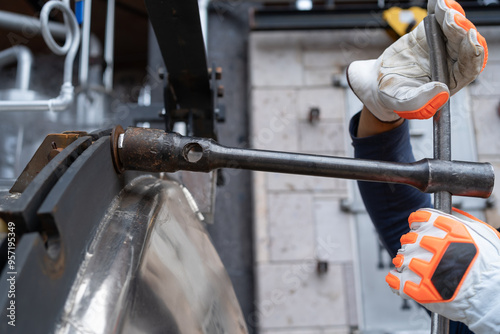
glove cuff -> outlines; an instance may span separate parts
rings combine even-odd
[[[481,278],[478,283],[473,286],[473,294],[469,300],[469,306],[464,310],[467,315],[467,324],[474,333],[479,334],[500,333],[500,320],[499,316],[500,312],[500,303],[496,302],[500,299],[500,262],[484,264],[481,264],[486,268],[481,273]]]
[[[352,62],[346,70],[348,84],[354,93],[377,119],[383,122],[394,122],[400,119],[400,116],[383,104],[379,98],[378,78],[381,61],[381,58],[370,60]]]

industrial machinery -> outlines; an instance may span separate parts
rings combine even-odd
[[[171,174],[178,171],[209,172],[221,168],[234,168],[407,184],[426,192],[444,194],[436,197],[445,210],[447,198],[453,195],[487,197],[492,193],[494,174],[490,164],[452,161],[442,154],[411,164],[405,164],[225,147],[217,143],[216,121],[224,120],[224,112],[217,99],[222,95],[217,82],[221,72],[215,65],[208,67],[196,0],[144,1],[168,72],[163,75],[163,96],[162,129],[115,126],[97,131],[70,131],[48,135],[9,192],[0,193],[0,216],[7,227],[7,235],[0,247],[2,272],[0,282],[1,319],[0,333],[247,333],[246,325],[228,276],[204,228],[204,217],[190,191]],[[69,9],[69,1],[52,1],[46,3],[42,10],[39,30],[53,51],[66,56],[64,82],[59,96],[51,99],[34,98],[27,101],[0,101],[0,111],[16,112],[65,109],[76,101],[72,77],[73,62],[81,39],[76,15]],[[55,7],[64,13],[66,29],[48,23],[49,14]],[[83,24],[81,59],[88,58],[90,35]],[[186,124],[186,136],[173,132],[174,123]],[[104,52],[109,60],[106,79],[112,72],[112,47]],[[58,34],[66,34],[66,43],[61,47],[52,38]],[[436,124],[436,131],[444,137],[449,136],[443,124]],[[22,78],[27,76],[21,73],[19,89],[27,90]],[[86,0],[82,13],[89,11],[90,1]],[[83,81],[88,75],[88,68],[83,65]]]
[[[117,172],[113,164],[110,129],[91,132],[82,131],[55,133],[47,136],[18,179],[1,192],[0,217],[8,230],[1,242],[1,316],[0,333],[247,333],[246,325],[230,280],[205,228],[207,216],[202,213],[189,190],[179,182],[179,177],[159,173]],[[91,91],[89,78],[93,72],[88,63],[92,37],[89,30],[91,1],[87,0],[76,16],[69,6],[70,1],[49,1],[43,7],[40,20],[16,14],[2,12],[3,24],[13,29],[23,29],[28,25],[41,34],[53,52],[65,55],[64,82],[59,97],[50,98],[28,93],[30,64],[25,48],[17,47],[8,54],[18,55],[19,86],[0,102],[2,122],[14,124],[24,118],[34,117],[42,126],[46,120],[39,118],[61,111],[58,116],[71,118],[67,126],[78,126],[84,129],[95,127],[99,103],[107,105],[99,91]],[[220,74],[215,67],[212,73],[208,73],[198,11],[197,1],[171,1],[162,5],[156,1],[147,1],[151,19],[157,30],[167,29],[168,34],[157,36],[177,45],[168,49],[168,76],[164,77],[166,97],[164,123],[168,129],[180,119],[188,124],[188,132],[215,138],[214,122],[216,117],[217,86],[210,88]],[[104,54],[107,65],[103,74],[104,89],[112,88],[107,72],[112,74],[113,32],[109,26]],[[79,81],[81,92],[75,93],[73,85],[73,63],[81,41]],[[63,12],[65,24],[49,22],[48,18],[55,8]],[[108,1],[108,23],[113,20],[114,1]],[[130,118],[149,118],[148,113],[126,114]],[[67,37],[62,47],[55,39]],[[80,14],[84,14],[81,30],[78,24]],[[9,147],[5,147],[4,158],[10,157]],[[75,104],[78,113],[69,112]]]

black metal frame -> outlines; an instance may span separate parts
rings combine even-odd
[[[72,143],[64,150],[52,159],[37,175],[27,186],[18,198],[7,206],[0,208],[0,217],[6,221],[14,222],[16,225],[16,233],[19,235],[29,232],[36,232],[40,230],[40,221],[36,214],[37,210],[45,199],[47,195],[65,172],[80,155],[91,145],[92,141],[90,136],[85,136],[78,139]],[[1,256],[2,258],[6,255],[2,252]]]
[[[215,68],[209,73],[206,57],[205,47],[199,15],[198,1],[194,0],[185,0],[181,1],[171,0],[159,1],[145,0],[150,19],[168,72],[164,79],[164,92],[165,114],[167,131],[172,129],[173,123],[181,121],[186,123],[190,134],[203,137],[216,138],[215,123],[217,119],[216,111],[217,101],[217,87],[214,80],[215,74]]]
[[[0,216],[7,221],[15,220],[17,237],[15,272],[16,286],[16,326],[11,328],[6,321],[0,322],[0,333],[47,333],[55,331],[54,319],[59,316],[79,268],[84,258],[85,250],[94,237],[96,226],[107,211],[111,202],[123,187],[125,176],[116,174],[112,163],[109,136],[104,136],[89,146],[90,137],[82,137],[69,146],[53,159],[31,183],[22,195],[5,207],[0,208]],[[9,289],[7,278],[11,275],[8,266],[4,266],[0,278],[0,291],[5,292],[0,295],[1,317],[6,320],[10,300],[7,293]],[[68,159],[72,160],[70,166],[63,166],[63,162]],[[16,219],[19,215],[11,216],[15,211],[20,214],[23,220]],[[98,196],[96,196],[96,183],[100,186]],[[89,147],[80,153],[82,145]],[[1,254],[2,258],[7,255],[6,251]],[[21,233],[23,225],[28,227]]]
[[[389,25],[382,19],[382,11],[388,8],[380,8],[376,6],[355,6],[347,7],[343,6],[336,9],[320,8],[315,8],[307,11],[295,10],[287,8],[257,8],[251,11],[250,24],[250,28],[255,31],[262,30],[299,30],[344,29],[388,29]],[[495,26],[500,25],[500,6],[480,6],[475,2],[460,2],[467,14],[467,18],[477,26]],[[407,4],[402,4],[402,8],[410,7]]]

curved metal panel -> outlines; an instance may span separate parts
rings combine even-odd
[[[62,316],[57,326],[57,333],[200,333],[247,333],[246,327],[229,278],[204,228],[185,195],[183,187],[172,181],[159,179],[149,176],[142,176],[129,183],[115,200],[100,224],[95,238],[86,252],[85,259],[74,283]]]
[[[15,327],[0,321],[0,333],[52,333],[64,306],[76,276],[81,267],[86,250],[94,239],[97,226],[104,216],[113,200],[123,188],[124,178],[116,174],[112,165],[109,137],[103,137],[79,154],[75,154],[73,144],[78,145],[78,140],[68,146],[52,160],[37,176],[17,200],[21,200],[25,194],[29,194],[32,186],[37,190],[40,183],[46,196],[35,191],[36,196],[30,199],[30,208],[41,198],[43,202],[37,205],[36,219],[40,221],[41,232],[27,233],[21,236],[16,247],[15,283],[16,289],[15,300],[16,318]],[[1,317],[6,318],[8,304],[13,300],[8,298],[8,288],[6,279],[10,277],[5,266],[0,281],[0,293]],[[59,168],[60,159],[74,161],[67,167]],[[1,210],[4,212],[16,206],[9,205]],[[47,181],[53,185],[47,193]],[[83,137],[85,141],[91,139]],[[52,182],[55,177],[57,182]]]

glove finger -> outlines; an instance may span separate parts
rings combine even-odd
[[[447,50],[450,57],[454,60],[456,60],[458,56],[460,46],[468,31],[472,29],[477,30],[473,23],[466,18],[463,8],[455,0],[438,0],[435,8],[436,18],[442,29],[447,39]],[[487,58],[487,47],[486,40],[478,33],[477,39],[478,39],[480,45],[484,48],[486,57],[484,58],[483,69],[486,64]]]
[[[480,71],[484,70],[488,59],[488,47],[485,38],[475,29],[470,29],[467,34],[467,36],[462,42],[459,52],[459,57],[462,52],[467,53],[474,55],[478,57],[477,61],[482,60],[481,67]]]
[[[444,84],[439,82],[429,82],[422,85],[422,80],[407,78],[401,79],[401,75],[387,75],[381,81],[379,86],[381,87],[379,97],[383,103],[401,117],[407,119],[427,119],[431,117],[448,101],[449,95],[448,87]]]
[[[448,9],[442,13],[444,19],[440,20],[436,14],[438,21],[441,26],[443,33],[447,40],[446,45],[448,55],[451,59],[456,60],[458,55],[459,47],[462,41],[465,37],[472,23],[468,20],[461,14],[457,11],[452,9]],[[459,22],[460,24],[456,23]]]
[[[413,258],[417,258],[423,261],[430,262],[435,253],[422,246],[421,242],[427,238],[427,234],[437,233],[440,237],[446,236],[446,232],[442,231],[436,231],[436,228],[431,225],[433,224],[427,224],[420,228],[422,232],[420,234],[412,232],[406,234],[401,237],[401,248],[398,252],[398,255],[392,260],[398,272],[408,272],[408,268],[411,268],[410,263]],[[418,279],[413,281],[418,281]]]
[[[450,74],[450,87],[452,95],[476,79],[484,67],[486,55],[485,50],[478,40],[479,33],[476,30],[472,29],[468,31],[467,35],[462,42],[459,49],[457,61],[453,64],[451,73]]]
[[[482,66],[483,70],[487,62],[488,56],[488,49],[487,44],[485,39],[477,30],[474,24],[462,15],[458,14],[453,14],[453,20],[451,20],[451,13],[448,13],[447,23],[443,29],[443,32],[449,41],[455,37],[450,37],[450,35],[456,33],[458,37],[459,33],[458,32],[474,30],[475,34],[472,38],[477,39],[477,44],[481,45],[484,50],[485,55]],[[448,50],[452,49],[459,48],[463,41],[459,41],[457,36],[457,41],[454,43],[447,42],[447,46]],[[467,38],[465,35],[462,39]],[[455,56],[451,58],[456,59]],[[466,35],[470,37],[471,39],[470,35]]]
[[[402,236],[400,240],[401,242],[401,248],[398,252],[398,256],[394,264],[400,272],[409,266],[409,261],[413,257],[419,257],[421,260],[430,261],[434,253],[422,249],[420,243],[422,239],[427,235],[435,235],[441,237],[445,236],[447,232],[441,231],[436,231],[437,229],[431,221],[434,211],[425,209],[420,209],[409,216],[408,220],[410,228],[410,232]]]
[[[408,220],[411,231],[401,237],[401,242],[402,246],[393,260],[395,267],[386,277],[386,281],[394,292],[406,299],[410,299],[405,290],[407,284],[414,287],[420,285],[421,277],[417,273],[410,269],[411,263],[418,259],[424,263],[429,262],[432,258],[433,254],[430,252],[421,248],[420,245],[421,236],[416,231],[421,232],[423,236],[430,229],[434,228],[430,221],[434,212],[432,210],[420,209],[409,216]]]
[[[477,39],[480,45],[483,47],[484,51],[484,55],[482,67],[481,72],[483,71],[487,63],[488,59],[488,47],[486,41],[486,39],[477,31],[476,30],[477,35]]]
[[[408,220],[409,226],[411,230],[412,231],[416,231],[420,229],[422,225],[428,222],[432,214],[432,213],[428,211],[425,209],[421,209],[419,210],[414,212],[409,215]]]
[[[393,292],[397,294],[397,295],[401,295],[402,290],[401,277],[401,273],[400,273],[396,270],[391,270],[386,276],[386,281]]]
[[[455,13],[456,14],[460,15],[465,18],[465,12],[459,3],[453,0],[435,0],[434,11],[436,19],[443,29],[447,19],[451,22],[454,18]],[[447,17],[448,14],[452,14],[451,16]],[[428,14],[433,14],[429,12]]]
[[[452,9],[464,16],[466,15],[465,12],[462,7],[457,1],[453,0],[434,0],[428,2],[428,14],[435,14],[438,20],[438,22],[442,22],[444,17],[444,13],[449,10]]]
[[[404,299],[412,299],[405,293],[405,287],[408,282],[410,286],[411,285],[420,283],[420,277],[416,276],[413,272],[406,268],[404,272],[400,272],[396,270],[392,270],[387,274],[385,279],[391,290],[396,294]],[[412,282],[416,277],[416,283]],[[408,276],[409,273],[412,276]]]

